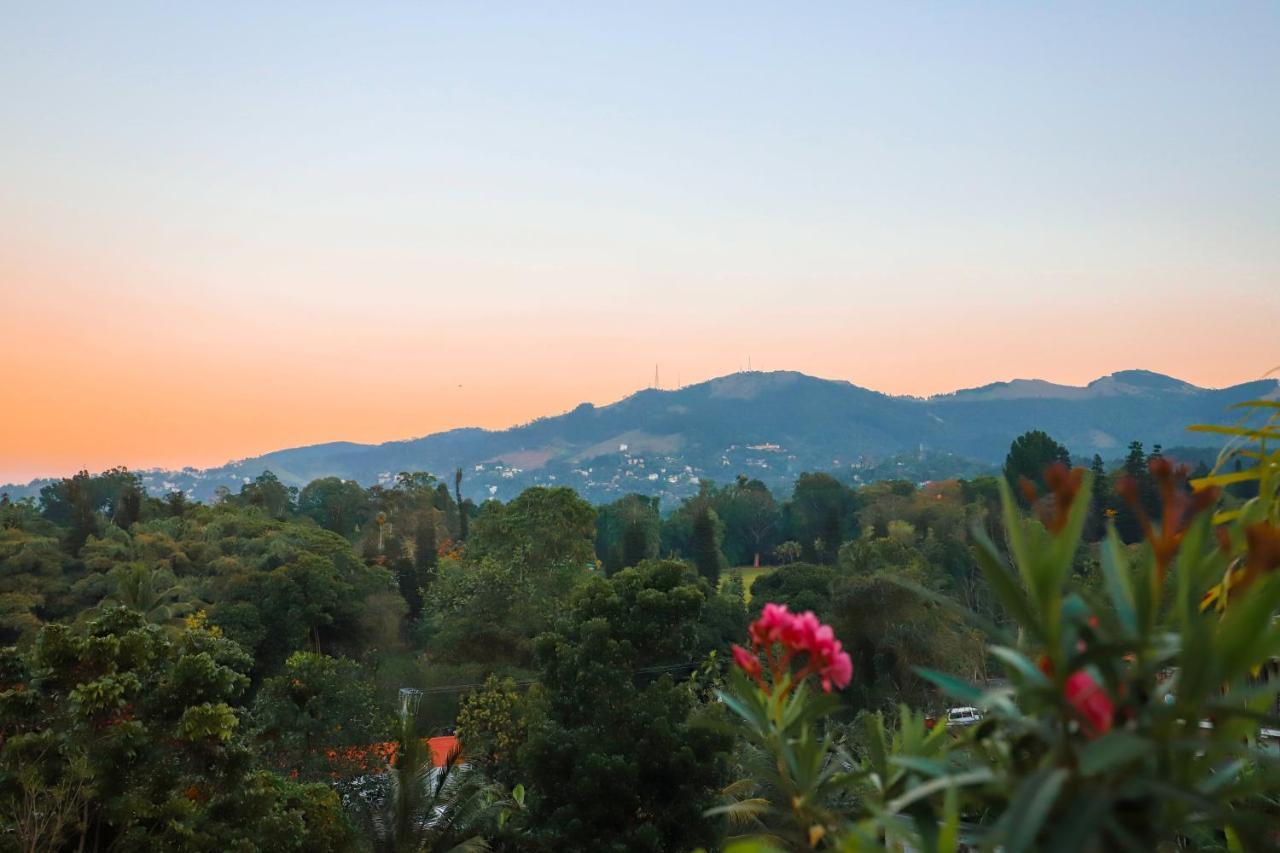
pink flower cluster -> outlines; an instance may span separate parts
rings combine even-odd
[[[764,606],[762,615],[748,627],[753,651],[734,644],[733,653],[735,664],[764,687],[764,663],[761,659],[762,652],[774,683],[781,681],[794,657],[800,654],[807,655],[805,665],[793,678],[791,684],[797,684],[812,673],[820,677],[824,691],[829,692],[833,684],[840,689],[846,687],[852,678],[852,662],[829,626],[822,624],[811,611],[793,615],[785,605],[769,603]],[[781,656],[775,652],[780,646]]]
[[[1111,730],[1115,713],[1115,706],[1103,687],[1086,670],[1079,670],[1068,676],[1064,684],[1064,695],[1068,703],[1078,715],[1082,724],[1081,728],[1086,737],[1095,738]],[[1054,668],[1048,656],[1040,656],[1039,669],[1047,676],[1053,677]],[[1096,617],[1090,617],[1090,625],[1097,625]]]
[[[1107,733],[1112,727],[1114,708],[1112,701],[1105,691],[1090,674],[1084,671],[1077,671],[1067,678],[1065,684],[1065,694],[1068,701],[1081,717],[1084,724],[1083,729],[1086,735],[1091,738]]]

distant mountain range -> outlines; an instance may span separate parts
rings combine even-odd
[[[1224,421],[1230,404],[1251,399],[1280,397],[1277,380],[1264,380],[1211,390],[1150,371],[1129,370],[1102,377],[1081,388],[1022,378],[928,398],[894,397],[838,381],[787,371],[737,373],[675,390],[642,390],[608,406],[583,404],[569,412],[501,431],[467,428],[375,445],[338,442],[283,450],[209,469],[141,471],[148,489],[158,494],[180,488],[201,501],[212,498],[221,486],[233,491],[268,469],[288,485],[301,486],[318,477],[337,476],[367,485],[390,482],[400,470],[425,470],[451,482],[454,469],[464,468],[464,493],[475,499],[508,499],[532,484],[568,484],[596,502],[638,491],[672,500],[696,491],[700,477],[726,482],[743,473],[785,492],[802,471],[828,471],[850,481],[897,476],[921,479],[982,473],[1000,466],[1013,438],[1030,429],[1044,429],[1085,461],[1095,453],[1114,460],[1135,438],[1147,446],[1205,444],[1184,430],[1191,423]],[[44,480],[3,489],[16,497],[37,493]]]

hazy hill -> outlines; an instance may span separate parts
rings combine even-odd
[[[703,476],[725,482],[741,472],[785,489],[800,471],[829,470],[849,478],[882,477],[898,469],[911,478],[973,473],[999,466],[1013,437],[1031,428],[1043,428],[1081,457],[1117,458],[1132,439],[1169,446],[1194,444],[1186,424],[1225,419],[1230,403],[1280,394],[1276,380],[1255,381],[1223,389],[1205,389],[1153,372],[1134,370],[1115,373],[1079,387],[1021,379],[924,399],[884,395],[843,381],[821,379],[794,372],[742,372],[675,390],[642,390],[608,406],[579,405],[575,410],[505,430],[458,429],[409,440],[370,445],[341,442],[287,449],[211,469],[145,472],[148,487],[157,493],[180,487],[201,499],[211,498],[220,485],[237,491],[240,484],[268,469],[293,486],[330,474],[369,484],[388,480],[401,470],[426,470],[448,479],[459,465],[465,470],[464,492],[478,500],[492,495],[506,500],[531,483],[568,483],[597,501],[634,491],[673,497],[689,493]],[[40,483],[6,488],[16,496],[33,493]]]

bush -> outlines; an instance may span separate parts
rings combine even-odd
[[[919,672],[958,703],[982,708],[982,722],[962,730],[933,729],[905,707],[891,737],[878,714],[864,716],[863,748],[851,753],[839,748],[824,721],[836,703],[800,682],[814,659],[788,647],[785,635],[759,641],[770,610],[751,628],[758,652],[774,664],[771,677],[754,654],[738,649],[735,689],[724,696],[753,746],[775,757],[773,776],[755,781],[765,796],[731,803],[716,810],[747,818],[763,839],[754,849],[829,847],[843,849],[952,850],[967,842],[986,849],[1157,850],[1214,847],[1236,850],[1276,849],[1280,759],[1260,743],[1264,726],[1277,726],[1275,661],[1280,649],[1280,503],[1280,453],[1267,451],[1267,441],[1280,436],[1275,417],[1262,429],[1211,428],[1254,441],[1255,468],[1186,483],[1185,472],[1156,456],[1149,470],[1161,496],[1159,518],[1148,518],[1135,485],[1122,480],[1118,489],[1139,518],[1145,541],[1129,549],[1111,529],[1101,547],[1102,590],[1076,588],[1072,569],[1091,501],[1089,473],[1057,463],[1045,473],[1046,497],[1027,492],[1038,518],[1022,519],[1008,484],[1000,483],[1008,558],[979,530],[974,533],[981,569],[1012,624],[1002,627],[973,616],[991,640],[988,651],[1007,673],[1008,685],[987,690],[938,671]],[[1240,507],[1215,513],[1220,487],[1245,480],[1258,481],[1258,495]]]

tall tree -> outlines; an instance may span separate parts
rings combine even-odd
[[[596,555],[608,574],[658,555],[661,520],[658,509],[658,498],[637,494],[629,494],[618,500],[597,508]]]
[[[1107,474],[1103,460],[1099,454],[1094,454],[1090,468],[1093,483],[1090,510],[1086,523],[1084,534],[1086,541],[1098,541],[1105,535],[1107,511],[1110,507],[1110,491],[1107,487]]]
[[[298,490],[294,487],[286,487],[272,471],[264,472],[251,482],[243,485],[236,500],[242,505],[258,507],[270,518],[283,519],[289,516],[295,507]]]
[[[87,474],[82,472],[66,482],[66,495],[71,514],[67,537],[68,552],[73,556],[78,554],[90,536],[98,535],[97,514],[89,491]]]
[[[308,652],[296,652],[287,658],[280,674],[265,679],[255,697],[251,722],[259,746],[276,769],[294,771],[304,779],[322,781],[333,772],[353,772],[363,768],[336,766],[325,751],[337,747],[364,747],[384,739],[390,730],[390,717],[380,712],[374,694],[374,685],[363,677],[359,667],[354,661]]]
[[[1121,475],[1130,479],[1136,484],[1141,506],[1145,508],[1155,489],[1150,476],[1147,457],[1141,442],[1135,440],[1130,443],[1122,468]],[[1127,544],[1140,541],[1143,536],[1142,529],[1136,509],[1127,502],[1122,500],[1116,503],[1115,525],[1118,533]]]
[[[724,778],[724,753],[729,739],[709,727],[690,725],[691,693],[665,675],[639,684],[633,670],[685,661],[693,650],[706,587],[682,563],[650,561],[606,579],[595,577],[576,593],[556,631],[538,640],[538,653],[546,699],[546,713],[534,723],[520,755],[529,795],[531,833],[526,850],[589,850],[613,853],[682,850],[715,846],[715,832],[705,813]]]
[[[1044,492],[1044,472],[1052,463],[1059,462],[1070,466],[1070,455],[1067,449],[1042,430],[1032,430],[1016,438],[1012,443],[1004,465],[1004,474],[1016,494],[1025,504],[1025,496],[1019,485],[1023,479],[1028,480],[1040,493]]]
[[[369,498],[364,489],[357,482],[336,477],[326,477],[309,482],[301,491],[298,497],[298,509],[300,513],[313,519],[322,527],[345,537],[351,537],[357,528],[366,523],[371,513]]]
[[[582,567],[593,565],[595,552],[596,511],[572,489],[564,486],[551,488],[536,486],[527,489],[505,506],[495,501],[488,501],[477,519],[468,544],[468,553],[477,558],[490,557],[513,564],[521,570],[543,570],[556,567]]]
[[[114,504],[112,516],[112,522],[122,529],[127,530],[141,518],[144,493],[141,484],[134,480],[130,480],[122,489],[120,494]]]
[[[760,566],[762,554],[769,552],[778,541],[782,517],[780,508],[765,484],[757,479],[750,480],[740,475],[734,486],[728,490],[717,511],[725,523],[725,549],[727,558],[735,565],[750,561],[755,568]]]
[[[796,540],[802,545],[804,559],[817,562],[839,548],[839,541],[832,547],[829,540],[841,540],[854,529],[853,519],[858,502],[854,493],[829,474],[805,472],[797,479],[791,500],[786,507],[788,533],[787,538]],[[821,543],[825,554],[819,554],[817,546]]]
[[[694,564],[699,574],[706,579],[714,590],[718,585],[720,576],[725,566],[725,559],[721,551],[720,543],[722,535],[719,522],[714,510],[706,506],[695,516],[693,536],[693,554]]]
[[[419,519],[415,532],[414,549],[414,562],[423,586],[428,582],[438,566],[438,550],[436,512],[435,508],[428,508]]]
[[[461,493],[461,485],[463,478],[463,469],[459,466],[456,470],[454,479],[455,491],[455,499],[459,514],[459,537],[460,541],[466,541],[469,533],[469,521],[468,514]]]
[[[172,490],[164,497],[165,511],[172,517],[181,518],[191,505],[188,500],[186,493],[180,490]]]
[[[633,566],[650,557],[650,542],[644,522],[639,519],[629,519],[626,524],[621,545],[622,555],[621,563],[623,567]]]

